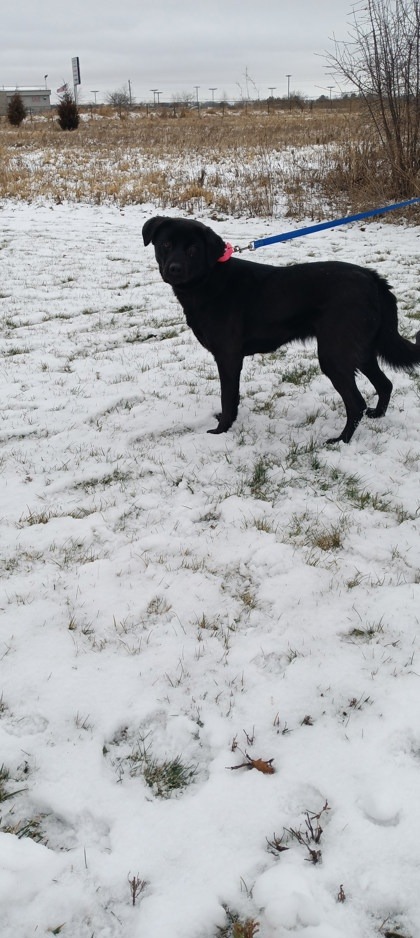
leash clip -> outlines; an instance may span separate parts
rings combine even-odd
[[[233,248],[233,252],[236,253],[241,253],[248,250],[251,251],[255,251],[254,242],[251,242],[247,245],[242,247],[236,244]]]

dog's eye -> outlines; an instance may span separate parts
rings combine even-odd
[[[186,252],[188,257],[193,257],[195,256],[197,252],[197,248],[196,245],[193,244],[188,247]]]
[[[172,245],[170,241],[165,241],[162,246],[164,250],[168,251],[169,250],[171,249]]]

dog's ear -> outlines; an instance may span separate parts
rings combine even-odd
[[[164,216],[155,216],[147,221],[144,225],[142,231],[143,239],[145,247],[151,243],[154,243],[154,239],[157,232],[160,226],[168,220],[168,218]]]
[[[225,249],[225,243],[221,237],[210,228],[204,225],[208,260],[211,265],[215,264],[224,253]]]

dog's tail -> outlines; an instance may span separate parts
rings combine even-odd
[[[387,281],[383,278],[378,276],[379,301],[381,316],[381,324],[377,338],[377,350],[380,357],[397,370],[403,370],[410,371],[420,364],[420,330],[416,335],[414,343],[403,337],[398,330],[398,318],[397,301]]]

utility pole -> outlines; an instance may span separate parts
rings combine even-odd
[[[291,107],[290,96],[290,78],[293,76],[290,74],[286,74],[286,77],[288,82],[287,89],[287,93],[289,109],[289,111]]]
[[[129,104],[131,108],[132,102],[132,96],[131,87],[131,83],[130,79],[128,79],[129,97]]]
[[[270,110],[270,98],[273,99],[273,93],[275,89],[276,91],[276,86],[272,86],[270,87],[269,88],[270,96],[267,101],[267,110],[268,114]]]
[[[193,87],[195,87],[196,95],[196,100],[197,108],[199,111],[199,98],[198,94],[199,88],[200,86],[197,85]]]
[[[96,97],[99,92],[99,90],[91,90],[91,93],[95,95],[95,98],[94,103],[96,107],[97,100]]]
[[[217,89],[217,87],[212,87],[208,89],[212,92],[212,104],[213,106],[215,102],[214,99],[214,93]]]

